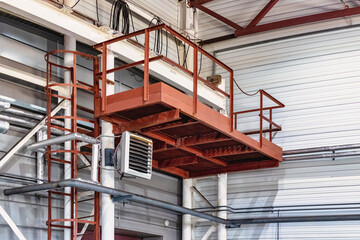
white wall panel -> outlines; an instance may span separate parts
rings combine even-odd
[[[360,112],[360,83],[358,79],[360,75],[360,53],[358,28],[353,28],[310,35],[262,44],[255,45],[217,53],[217,57],[235,70],[234,78],[246,92],[254,92],[259,89],[263,89],[285,104],[286,108],[274,110],[274,121],[278,123],[283,127],[283,131],[276,133],[274,141],[286,150],[321,146],[347,144],[359,142],[360,128],[359,124]],[[259,107],[259,96],[249,97],[242,94],[235,87],[235,111],[250,109]],[[254,130],[259,128],[259,119],[257,114],[246,114],[238,117],[238,128],[242,131]],[[217,73],[223,73],[221,69],[217,68]]]

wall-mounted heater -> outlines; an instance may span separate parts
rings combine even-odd
[[[116,151],[117,167],[122,174],[126,174],[143,178],[150,179],[152,174],[152,160],[153,144],[152,140],[146,138],[127,131],[122,133],[121,141],[117,147]]]

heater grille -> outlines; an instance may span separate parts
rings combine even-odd
[[[117,149],[117,158],[118,166],[120,166],[120,171],[127,174],[144,178],[149,179],[151,178],[152,170],[152,155],[153,147],[152,140],[143,137],[129,132],[123,132],[120,143]]]

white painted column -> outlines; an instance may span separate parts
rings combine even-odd
[[[227,174],[219,174],[218,177],[218,206],[226,206],[227,204]],[[226,240],[227,238],[227,230],[225,225],[223,224],[218,224],[218,240]],[[227,217],[227,212],[225,211],[221,211],[223,212],[218,212],[218,217],[226,219]]]
[[[40,151],[36,153],[37,163],[37,173],[36,178],[38,179],[37,182],[39,184],[43,183],[44,175],[44,161],[45,153]],[[47,139],[47,131],[44,129],[40,129],[36,134],[36,141],[39,142]]]
[[[74,36],[64,35],[64,49],[67,50],[76,51],[76,39]],[[71,197],[67,196],[64,196],[64,219],[71,219]],[[68,67],[73,67],[73,53],[64,53],[64,65]],[[64,164],[64,179],[71,179],[71,164]],[[64,83],[71,83],[71,71],[64,71]],[[71,229],[64,228],[64,240],[71,240]],[[69,101],[65,109],[65,116],[71,116],[71,105]],[[65,119],[64,124],[65,128],[71,129],[71,119]],[[64,143],[64,150],[71,150],[71,141],[69,141]],[[64,160],[71,161],[71,153],[64,153]],[[67,186],[64,190],[65,193],[71,193],[71,188]],[[71,97],[72,89],[68,87],[67,97]],[[70,226],[71,222],[65,221],[64,225]]]
[[[191,209],[192,207],[192,192],[191,188],[193,185],[193,180],[191,179],[183,179],[183,207]],[[182,240],[191,240],[192,238],[192,226],[191,215],[187,214],[184,214],[182,217]]]
[[[114,221],[115,219],[115,211],[114,204],[111,199],[110,195],[106,194],[101,194],[101,216],[102,228],[101,232],[102,236],[102,239],[110,240],[114,240],[115,232],[114,233],[115,225]],[[114,149],[114,137],[102,137],[102,159],[101,180],[101,184],[107,187],[114,188],[115,185],[114,176],[115,171],[113,166],[105,166],[105,149]],[[101,135],[108,136],[114,136],[113,132],[113,128],[111,123],[105,121],[101,121],[101,126],[102,130]],[[109,51],[107,54],[107,69],[114,68],[114,55]],[[107,84],[106,93],[110,95],[114,94],[114,85]],[[106,75],[108,80],[114,80],[114,73]]]

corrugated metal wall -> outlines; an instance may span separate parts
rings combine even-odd
[[[260,88],[264,89],[287,106],[283,109],[275,110],[274,121],[283,126],[283,131],[276,134],[274,141],[285,149],[294,149],[343,144],[359,143],[360,137],[360,66],[359,27],[306,35],[299,37],[243,46],[227,51],[217,51],[216,56],[235,70],[235,78],[243,89],[251,93]],[[280,168],[229,174],[228,195],[228,205],[237,208],[270,207],[298,205],[339,204],[357,203],[359,198],[359,189],[360,157],[343,159],[328,159],[280,163]],[[244,225],[240,229],[228,229],[228,239],[356,239],[360,239],[360,221],[342,222],[293,223]],[[229,218],[249,218],[264,217],[318,215],[341,214],[354,214],[359,208],[350,210],[278,212],[229,215]],[[215,178],[206,178],[198,181],[197,187],[215,206],[217,202],[217,184]],[[259,107],[259,97],[247,97],[235,90],[235,111]],[[245,132],[259,126],[258,114],[250,114],[238,119],[238,128]],[[201,239],[209,225],[204,223],[199,223],[195,231],[196,239]],[[210,74],[211,66],[205,64],[203,70]],[[197,198],[197,207],[204,206]],[[225,41],[223,47],[234,47],[234,45],[227,45]],[[212,234],[212,239],[216,239],[216,234]],[[242,43],[240,38],[237,43]],[[221,73],[217,68],[217,73]]]

